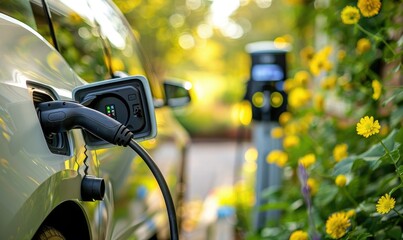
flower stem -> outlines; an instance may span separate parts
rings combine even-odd
[[[389,156],[393,163],[394,164],[396,173],[397,173],[400,180],[400,184],[391,190],[390,193],[391,194],[398,189],[402,187],[403,187],[403,176],[399,174],[397,162],[393,157],[389,150],[383,142],[379,137],[380,136],[376,136],[378,140],[385,150],[386,154]]]
[[[397,215],[401,216],[399,217],[403,219],[403,215],[398,212],[395,208],[391,209],[398,214]]]
[[[379,137],[379,136],[376,135],[377,138],[379,142],[383,147],[386,152],[389,156],[393,162],[395,162],[392,156],[391,155],[391,154],[389,150],[383,142]]]
[[[398,189],[402,187],[403,187],[403,183],[400,184],[392,189],[389,193],[389,195],[391,195]]]
[[[358,204],[354,199],[344,187],[340,187],[340,188],[343,193],[355,207],[358,207]]]
[[[375,39],[375,40],[379,40],[383,42],[387,48],[391,51],[394,56],[396,56],[396,54],[394,50],[392,48],[383,38],[376,35],[368,31],[360,25],[357,22],[356,25],[358,28],[360,30],[369,36]]]

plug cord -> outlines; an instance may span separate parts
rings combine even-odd
[[[178,240],[179,238],[177,222],[175,208],[169,188],[160,170],[146,150],[133,139],[132,138],[128,145],[142,158],[149,168],[153,174],[161,190],[166,206],[170,228],[170,235],[172,240]]]
[[[96,110],[84,106],[75,102],[61,101],[53,101],[38,104],[38,116],[43,130],[46,134],[53,133],[57,133],[70,130],[74,128],[80,128],[85,129],[100,138],[113,144],[118,145],[125,146],[129,145],[145,162],[154,176],[161,190],[166,205],[170,227],[171,240],[179,240],[177,222],[174,203],[167,184],[161,172],[149,154],[132,138],[133,134],[127,127],[114,119]]]

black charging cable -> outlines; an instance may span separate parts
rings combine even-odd
[[[146,150],[143,148],[132,138],[133,134],[127,127],[114,119],[96,110],[84,106],[75,102],[63,101],[53,101],[38,104],[38,115],[43,131],[47,134],[63,132],[76,128],[84,129],[90,132],[96,136],[112,144],[122,146],[130,146],[145,162],[154,176],[161,190],[166,205],[170,229],[170,235],[172,240],[177,240],[179,239],[177,222],[175,208],[168,186],[160,170]]]

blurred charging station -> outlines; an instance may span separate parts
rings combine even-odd
[[[287,108],[287,96],[284,90],[284,83],[287,78],[286,56],[290,49],[290,45],[283,43],[278,44],[270,41],[264,41],[251,43],[246,45],[246,51],[250,54],[251,60],[251,65],[250,78],[247,84],[247,91],[245,97],[251,103],[253,124],[252,133],[252,141],[258,153],[255,188],[255,195],[256,203],[253,211],[252,222],[254,230],[259,230],[263,228],[267,222],[275,222],[279,220],[280,215],[280,211],[263,211],[259,209],[271,201],[262,195],[267,188],[277,188],[281,187],[282,171],[277,165],[267,163],[266,158],[271,151],[277,149],[282,149],[282,139],[273,139],[271,136],[271,130],[279,125],[279,117]]]

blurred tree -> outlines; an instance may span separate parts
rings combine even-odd
[[[249,57],[245,50],[245,44],[256,41],[269,41],[281,36],[287,36],[287,41],[291,41],[290,28],[293,20],[287,16],[289,7],[283,1],[261,0],[222,0],[218,1],[198,0],[135,0],[131,1],[119,0],[113,0],[125,15],[143,47],[146,54],[150,60],[153,69],[160,79],[170,75],[192,81],[197,91],[194,103],[196,108],[190,116],[186,116],[193,125],[197,125],[198,119],[206,119],[199,114],[206,114],[201,108],[206,109],[205,101],[208,97],[211,109],[231,108],[232,104],[239,102],[243,97],[245,89],[245,84],[249,77]],[[214,121],[222,129],[220,122],[227,122],[227,126],[232,124],[228,114],[220,113],[222,120],[213,118],[209,121]]]

